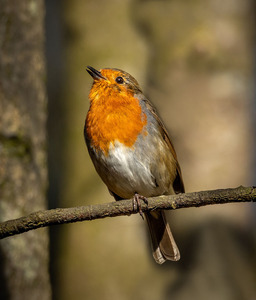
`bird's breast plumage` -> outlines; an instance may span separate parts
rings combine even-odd
[[[132,148],[139,135],[147,135],[146,125],[147,123],[147,117],[145,113],[143,113],[138,99],[130,95],[121,94],[115,95],[103,95],[100,97],[94,99],[91,103],[89,111],[87,115],[85,127],[86,135],[89,140],[92,147],[97,151],[103,151],[105,155],[108,155],[110,145],[117,141],[126,146]]]
[[[140,101],[136,98],[125,99],[125,95],[123,100],[112,98],[110,103],[105,103],[108,101],[97,102],[94,108],[94,103],[92,103],[87,116],[85,130],[88,149],[93,162],[98,173],[109,189],[122,198],[129,198],[133,196],[135,192],[139,193],[145,196],[153,196],[170,193],[172,189],[172,183],[176,175],[176,162],[161,135],[157,121],[153,118]]]

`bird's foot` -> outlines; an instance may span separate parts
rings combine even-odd
[[[133,210],[136,211],[136,210],[140,212],[139,213],[143,220],[144,220],[143,214],[141,206],[141,204],[140,200],[143,200],[144,203],[148,205],[148,201],[147,198],[137,193],[134,194],[133,203]]]

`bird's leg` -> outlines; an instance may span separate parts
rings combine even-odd
[[[138,212],[139,210],[139,213],[143,220],[144,220],[143,213],[141,207],[140,199],[141,200],[143,200],[145,204],[148,204],[148,202],[147,198],[137,193],[134,194],[133,203],[133,209],[135,212],[136,208]]]

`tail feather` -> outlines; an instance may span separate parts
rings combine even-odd
[[[145,215],[148,225],[151,237],[153,250],[153,256],[156,262],[160,264],[164,263],[167,260],[177,261],[180,259],[180,255],[179,250],[176,244],[169,225],[166,220],[164,211],[157,211],[155,212],[145,213]]]

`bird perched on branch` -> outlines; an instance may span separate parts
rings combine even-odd
[[[153,106],[145,97],[136,79],[126,72],[121,70],[108,68],[97,70],[88,65],[87,70],[94,80],[89,94],[90,106],[86,119],[84,131],[86,142],[90,156],[97,172],[116,200],[134,198],[134,206],[142,213],[140,205],[140,200],[147,202],[147,197],[180,193],[185,192],[180,168],[175,151],[164,125]],[[151,236],[153,251],[153,256],[157,263],[161,264],[168,260],[178,261],[181,256],[165,217],[164,211],[145,212],[145,215]]]

